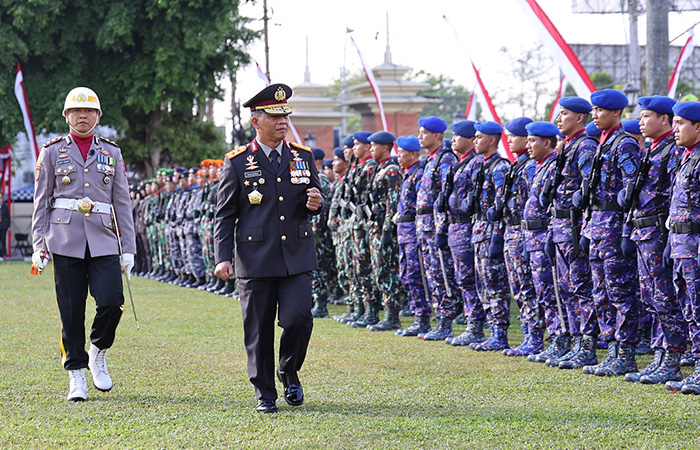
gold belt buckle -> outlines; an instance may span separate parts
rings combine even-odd
[[[95,205],[94,201],[93,201],[88,197],[87,197],[80,199],[78,202],[78,211],[82,213],[91,213]]]

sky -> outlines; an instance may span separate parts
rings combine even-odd
[[[393,63],[436,74],[443,74],[471,90],[474,81],[469,69],[470,56],[478,68],[487,90],[496,91],[513,81],[509,74],[510,60],[498,50],[506,46],[512,54],[534,48],[539,44],[529,19],[524,16],[521,4],[525,0],[431,0],[418,2],[414,0],[268,0],[270,63],[271,80],[293,86],[303,83],[306,64],[306,41],[308,37],[308,62],[311,82],[326,85],[339,78],[343,64],[351,74],[361,70],[360,60],[355,49],[349,45],[346,28],[353,29],[352,35],[370,67],[383,64],[387,43],[387,16],[388,20],[388,36]],[[628,14],[573,14],[571,0],[539,0],[539,4],[568,43],[625,44],[629,42]],[[669,22],[669,39],[677,38],[671,45],[683,45],[688,35],[683,33],[700,20],[699,12],[670,13]],[[265,87],[253,64],[238,73],[237,96],[243,102]],[[241,14],[256,19],[249,27],[262,30],[263,0],[241,5]],[[216,124],[230,126],[230,97],[215,105]],[[262,39],[246,50],[265,69],[264,44]],[[642,15],[639,19],[639,40],[642,45],[646,42],[646,19]],[[557,88],[558,73],[552,77],[553,96]],[[451,26],[442,18],[447,17]]]

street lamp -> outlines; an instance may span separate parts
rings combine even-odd
[[[457,109],[452,115],[453,123],[456,123],[460,121],[465,119],[465,116],[464,111],[459,108],[457,108]]]
[[[317,138],[316,137],[313,133],[309,132],[304,138],[304,142],[307,147],[315,147],[317,142]]]
[[[632,113],[632,117],[637,117],[636,110],[637,102],[638,98],[639,90],[636,85],[630,82],[624,87],[624,92],[628,99],[628,114]]]

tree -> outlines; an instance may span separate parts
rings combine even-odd
[[[447,123],[451,123],[455,117],[464,118],[464,113],[470,94],[468,90],[463,86],[454,84],[454,80],[441,74],[436,76],[421,70],[411,77],[417,80],[426,82],[430,84],[430,88],[418,93],[420,95],[431,98],[437,98],[441,100],[439,103],[430,104],[424,107],[419,116],[437,116],[443,118]]]
[[[16,61],[22,64],[28,100],[37,130],[64,131],[66,126],[60,114],[66,93],[75,86],[84,85],[93,88],[99,94],[104,114],[101,123],[118,129],[125,159],[137,169],[150,174],[160,165],[164,151],[178,164],[193,164],[201,158],[224,154],[224,138],[211,123],[204,120],[206,100],[223,97],[217,81],[250,61],[243,48],[257,37],[257,33],[245,28],[250,19],[238,16],[239,0],[115,0],[108,2],[93,2],[85,0],[0,0],[0,21],[3,31],[0,37],[0,65],[5,75],[0,80],[2,92],[12,92]],[[22,127],[21,115],[13,96],[4,96],[0,101],[0,138],[8,142]]]

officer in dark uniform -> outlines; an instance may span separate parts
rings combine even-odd
[[[289,129],[287,98],[292,95],[292,89],[283,84],[273,84],[264,89],[242,106],[251,108],[252,124],[256,131],[255,141],[227,153],[217,197],[217,209],[215,219],[216,275],[224,280],[233,277],[231,259],[235,248],[235,263],[244,327],[244,338],[248,359],[248,374],[258,397],[257,412],[272,413],[277,412],[274,376],[274,328],[276,312],[282,331],[279,348],[279,364],[277,375],[284,385],[284,399],[292,406],[301,405],[305,398],[297,374],[304,361],[313,325],[312,308],[312,271],[318,269],[313,231],[308,215],[319,214],[323,205],[319,179],[310,148],[283,140]]]

